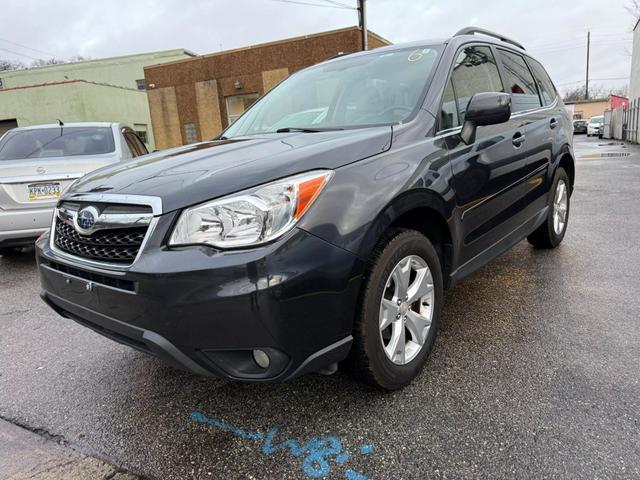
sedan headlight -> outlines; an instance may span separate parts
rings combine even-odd
[[[294,176],[186,209],[181,215],[169,240],[170,246],[201,244],[206,244],[220,248],[255,246],[274,240],[290,230],[305,213],[318,196],[333,174],[332,171],[322,170]]]

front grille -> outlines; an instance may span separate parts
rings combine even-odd
[[[147,232],[148,226],[128,228],[101,230],[89,235],[81,235],[71,226],[56,218],[54,242],[56,247],[63,251],[76,256],[88,259],[112,263],[129,264],[135,260]]]

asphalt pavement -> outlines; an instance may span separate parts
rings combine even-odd
[[[107,461],[116,468],[152,479],[306,479],[326,476],[333,479],[590,478],[640,478],[640,248],[640,147],[615,145],[582,136],[576,139],[576,185],[565,243],[553,251],[538,251],[523,242],[446,293],[441,330],[425,369],[409,388],[385,394],[362,385],[340,372],[332,376],[310,375],[285,384],[243,384],[203,378],[172,369],[156,359],[110,341],[52,312],[38,297],[39,285],[32,252],[13,258],[0,258],[0,417],[46,437],[59,439],[75,451]]]

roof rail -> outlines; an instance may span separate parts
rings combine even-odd
[[[348,55],[349,55],[354,52],[345,52],[341,51],[336,54],[331,56],[324,61],[326,61],[341,57]]]
[[[504,42],[509,43],[523,50],[526,50],[524,46],[518,42],[502,35],[482,28],[476,27],[466,27],[456,32],[454,36],[480,34],[493,37],[498,39]]]

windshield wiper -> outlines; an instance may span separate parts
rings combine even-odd
[[[314,128],[289,127],[288,127],[276,129],[276,133],[299,132],[308,133],[323,132],[330,131],[345,130],[342,128],[336,127]]]

